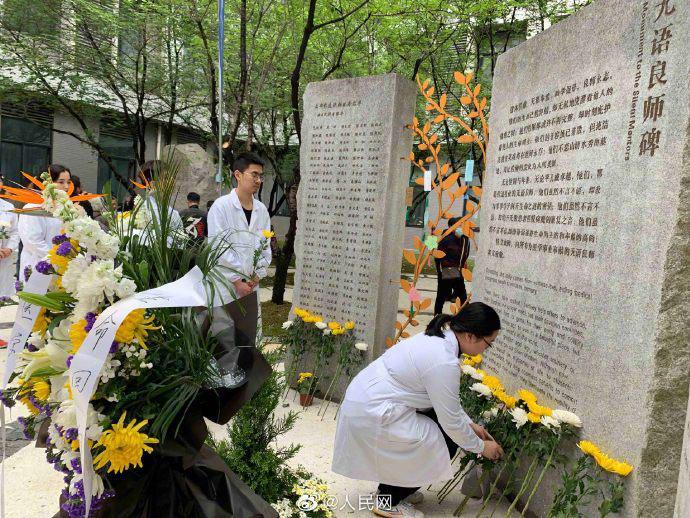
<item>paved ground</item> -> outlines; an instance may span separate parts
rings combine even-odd
[[[45,460],[44,451],[36,448],[21,436],[16,420],[23,412],[15,408],[7,418],[8,426],[7,458],[4,464],[5,480],[6,518],[36,518],[51,517],[57,510],[58,496],[63,486],[61,475],[54,471]],[[324,419],[316,415],[321,401],[316,399],[313,407],[302,410],[296,402],[295,394],[291,392],[284,401],[287,406],[278,408],[279,414],[293,409],[300,410],[300,418],[293,430],[281,437],[278,446],[294,443],[302,444],[302,448],[291,464],[302,465],[312,472],[319,475],[329,483],[332,493],[344,508],[335,512],[336,516],[372,516],[368,510],[359,511],[359,495],[369,495],[375,488],[373,483],[350,480],[330,472],[335,423],[334,418],[337,407],[332,404]],[[433,491],[425,491],[426,501],[417,507],[431,517],[450,517],[462,498],[457,490],[439,506]],[[0,308],[0,338],[7,339],[14,319],[15,308]],[[425,295],[435,296],[436,278],[422,278],[418,286]],[[413,331],[420,332],[431,317],[431,313],[420,315],[421,325]],[[464,516],[474,516],[478,504],[471,501]],[[210,424],[214,434],[219,438],[226,433],[223,428]],[[0,370],[4,372],[6,353],[4,349],[0,353]],[[270,300],[270,289],[261,289],[261,300]],[[405,307],[406,295],[402,292],[398,303],[401,309]],[[286,299],[290,300],[292,289],[288,289]],[[354,511],[348,506],[347,501],[354,507]]]

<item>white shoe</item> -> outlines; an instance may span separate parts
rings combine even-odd
[[[378,516],[385,518],[424,518],[424,513],[416,509],[412,504],[406,502],[402,502],[397,505],[389,509],[384,509],[377,506],[373,507],[373,513]]]
[[[424,500],[424,496],[422,492],[416,490],[413,494],[404,499],[404,502],[415,505],[421,504]]]

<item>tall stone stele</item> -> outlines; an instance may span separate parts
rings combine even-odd
[[[385,337],[393,332],[396,318],[404,227],[405,193],[409,180],[410,167],[405,158],[411,150],[412,136],[406,126],[411,123],[414,114],[416,91],[413,83],[395,74],[310,83],[304,95],[304,116],[301,135],[300,165],[301,179],[298,204],[297,262],[293,305],[320,314],[327,320],[355,321],[358,338],[370,345],[368,360],[380,355],[385,348]]]
[[[522,387],[535,391],[546,404],[575,411],[585,423],[580,437],[593,441],[612,456],[629,461],[635,469],[626,481],[624,517],[690,517],[688,445],[681,459],[690,381],[690,84],[690,2],[678,0],[599,0],[498,58],[493,81],[490,142],[483,205],[480,249],[477,259],[475,298],[493,305],[502,317],[503,331],[487,358],[487,368],[498,373],[512,390]],[[545,516],[559,475],[554,471],[532,509]],[[596,508],[584,515],[598,516]]]

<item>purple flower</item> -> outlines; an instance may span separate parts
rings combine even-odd
[[[120,345],[117,341],[113,341],[110,348],[109,353],[112,354],[116,353],[119,349]]]
[[[71,465],[72,469],[75,473],[80,474],[82,473],[80,461],[78,458],[73,458],[71,461]]]
[[[23,273],[25,282],[26,280],[27,282],[32,272],[32,267],[29,265],[27,265],[24,269]]]
[[[13,406],[14,406],[15,402],[9,395],[9,393],[3,390],[0,390],[0,403],[4,404],[5,406],[9,408]]]
[[[27,343],[25,347],[29,352],[35,352],[39,349],[32,344],[28,343]]]
[[[73,358],[73,355],[69,355],[66,360],[66,364],[67,368],[69,368],[71,367],[71,363]]]
[[[97,318],[96,314],[92,312],[90,312],[85,315],[85,319],[87,323],[87,324],[84,329],[87,333],[90,331],[94,324]]]
[[[52,242],[54,245],[58,245],[69,240],[68,236],[64,234],[61,234],[54,237],[53,236]]]
[[[66,256],[70,254],[72,250],[72,245],[69,241],[65,241],[58,246],[56,253],[61,256]]]
[[[33,423],[31,419],[27,419],[21,416],[16,419],[18,423],[22,428],[23,434],[26,439],[29,440],[33,439]]]
[[[69,428],[64,432],[64,436],[66,440],[71,441],[78,439],[78,429],[76,428]]]
[[[15,291],[19,292],[22,291],[23,291],[23,284],[20,280],[16,280],[15,283]]]
[[[54,271],[53,266],[48,262],[43,260],[38,262],[35,266],[36,270],[40,273],[44,275],[48,275],[54,273]]]

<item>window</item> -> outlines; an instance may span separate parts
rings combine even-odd
[[[104,150],[110,157],[115,168],[120,177],[129,179],[134,177],[135,161],[134,157],[133,142],[131,138],[126,138],[119,136],[115,136],[101,133],[100,138],[100,144]],[[103,192],[104,187],[107,182],[111,181],[111,192],[121,200],[127,195],[127,191],[122,184],[115,176],[106,162],[101,158],[99,158],[98,183],[98,192]]]
[[[0,120],[0,169],[8,181],[22,183],[26,182],[20,172],[26,172],[36,176],[46,171],[51,159],[52,127],[52,113],[28,105],[19,107],[17,106],[3,105]]]
[[[424,227],[424,218],[427,207],[427,196],[422,186],[411,184],[412,189],[413,187],[412,205],[406,208],[406,226],[411,227]]]

